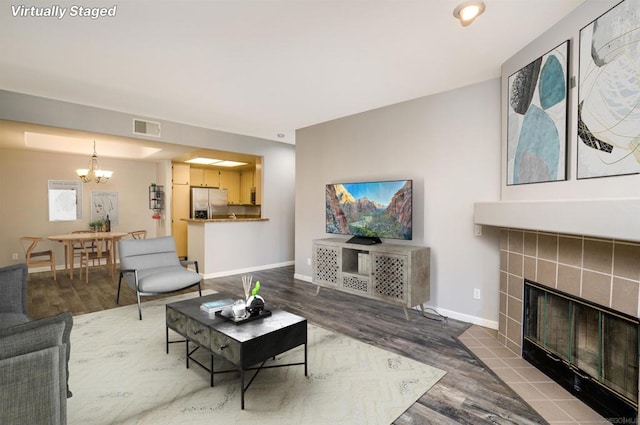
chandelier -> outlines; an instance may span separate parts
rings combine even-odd
[[[109,180],[113,173],[113,171],[101,170],[99,166],[98,161],[97,155],[95,147],[96,143],[94,139],[94,150],[90,160],[88,169],[77,169],[75,170],[78,176],[83,183],[88,183],[92,181],[99,183],[105,183]]]

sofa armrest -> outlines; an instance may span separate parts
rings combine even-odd
[[[59,365],[57,365],[57,373],[60,378],[60,386],[56,388],[46,388],[49,392],[57,394],[62,406],[66,406],[66,398],[72,396],[68,383],[69,372],[68,363],[71,351],[70,342],[70,335],[73,324],[73,317],[68,311],[57,315],[32,321],[0,330],[0,361],[14,358],[55,347],[60,349]],[[43,373],[48,373],[46,366],[34,364]],[[12,393],[7,393],[8,398],[16,395]],[[66,407],[62,413],[66,414]],[[31,399],[31,403],[37,402]],[[4,381],[1,377],[0,382]]]

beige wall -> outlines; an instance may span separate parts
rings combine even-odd
[[[47,194],[48,180],[77,180],[74,169],[86,166],[90,156],[71,155],[20,150],[6,150],[0,150],[0,233],[2,237],[0,247],[0,267],[24,261],[24,254],[18,238],[22,236],[43,236],[68,233],[74,230],[87,229],[90,221],[90,209],[91,191],[97,190],[117,192],[119,205],[119,223],[111,225],[114,231],[128,231],[140,229],[146,229],[152,237],[156,235],[156,220],[151,218],[152,211],[148,209],[148,186],[158,178],[156,163],[106,158],[98,157],[102,168],[113,170],[114,174],[110,181],[104,184],[89,183],[83,185],[83,220],[68,222],[49,222]],[[61,268],[65,260],[61,244],[48,241],[44,244],[55,248],[56,262]],[[12,253],[19,253],[19,260],[12,260]]]

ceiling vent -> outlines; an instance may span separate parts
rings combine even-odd
[[[133,134],[157,137],[161,137],[161,123],[157,122],[138,119],[133,118]]]

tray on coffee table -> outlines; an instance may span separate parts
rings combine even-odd
[[[251,316],[250,315],[243,318],[237,318],[232,315],[228,316],[222,313],[222,311],[215,312],[215,315],[228,321],[232,322],[237,325],[261,319],[268,317],[272,314],[270,310],[264,310],[259,314]]]

